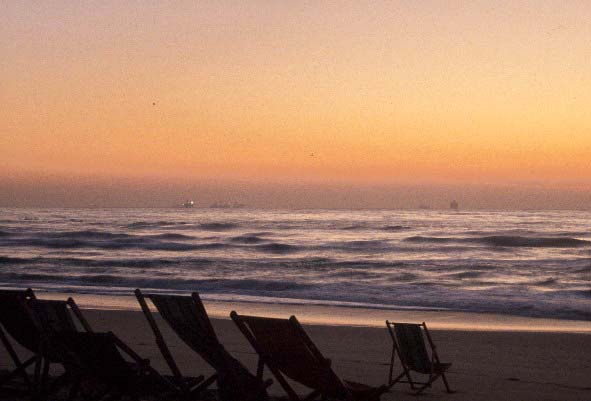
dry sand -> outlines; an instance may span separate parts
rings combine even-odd
[[[458,393],[446,394],[442,381],[437,381],[433,387],[420,396],[413,395],[407,384],[397,384],[381,400],[591,400],[591,335],[571,333],[431,330],[442,360],[454,363],[448,375],[450,384]],[[385,328],[309,325],[306,329],[321,351],[332,360],[336,371],[341,377],[374,385],[380,385],[386,381],[391,342]],[[167,374],[168,370],[156,347],[152,334],[142,314],[134,311],[111,311],[87,310],[86,315],[96,331],[112,330],[143,356],[151,359],[153,366]],[[256,355],[231,320],[213,319],[213,324],[221,340],[230,352],[242,361],[254,372],[256,364]],[[189,349],[162,323],[164,334],[183,372],[189,375],[205,374],[212,371],[201,359]],[[276,383],[271,389],[272,394],[285,395]],[[2,365],[6,366],[6,358],[2,357]]]

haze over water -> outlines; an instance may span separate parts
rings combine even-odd
[[[0,215],[0,287],[33,287],[41,290],[97,294],[130,295],[135,286],[165,293],[184,293],[197,289],[206,299],[351,306],[373,309],[426,308],[580,320],[591,320],[591,234],[589,230],[590,212],[560,211],[515,212],[501,211],[454,212],[429,210],[411,211],[380,210],[370,211],[333,210],[275,211],[246,209],[1,209]]]

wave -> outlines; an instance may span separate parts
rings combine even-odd
[[[179,265],[187,267],[203,267],[218,262],[216,259],[200,258],[175,257],[169,258],[107,258],[103,259],[91,258],[62,258],[58,257],[54,258],[49,257],[45,258],[41,257],[29,258],[0,257],[0,265],[16,266],[17,265],[28,264],[38,266],[55,266],[57,271],[65,271],[60,269],[73,267],[76,268],[110,268],[119,267],[142,268],[155,268]]]
[[[394,232],[408,230],[412,228],[408,226],[396,225],[388,225],[380,228],[381,231]]]
[[[421,243],[442,243],[461,242],[461,240],[452,238],[442,237],[435,237],[415,236],[414,236],[406,238],[402,240],[406,242]]]
[[[534,230],[522,229],[505,229],[501,230],[497,230],[493,231],[489,230],[471,230],[462,232],[463,235],[476,236],[486,237],[497,236],[532,236],[536,237],[545,236],[542,232]],[[554,237],[583,237],[591,235],[591,232],[587,231],[555,231],[550,234]]]
[[[389,225],[377,227],[373,227],[369,225],[365,224],[353,224],[340,228],[340,230],[348,231],[367,230],[376,230],[388,232],[395,232],[408,230],[412,228],[408,226],[398,225]]]
[[[84,239],[97,239],[101,240],[105,239],[120,239],[131,238],[135,236],[129,234],[123,233],[119,233],[106,231],[88,230],[84,230],[82,231],[76,231],[54,232],[44,232],[36,233],[37,236],[43,238],[61,238]]]
[[[234,223],[225,223],[215,222],[213,223],[205,223],[199,224],[199,228],[204,229],[202,230],[217,231],[222,231],[231,230],[239,227],[239,225]]]
[[[479,239],[483,242],[494,246],[517,247],[553,247],[562,248],[588,246],[591,245],[591,241],[582,240],[569,237],[564,238],[562,237],[537,237],[539,238],[532,237],[510,236],[490,236]]]
[[[134,230],[155,229],[162,229],[169,230],[173,229],[178,230],[194,230],[217,231],[222,231],[231,230],[239,227],[239,224],[233,223],[218,222],[204,223],[197,223],[199,224],[185,222],[163,221],[152,222],[148,221],[139,221],[137,222],[131,223],[124,226],[125,228]]]
[[[125,227],[131,229],[137,229],[154,228],[165,227],[176,226],[180,226],[188,224],[184,222],[162,221],[138,221],[126,225]]]
[[[176,233],[167,233],[163,234],[151,235],[150,238],[158,239],[175,240],[190,240],[195,239],[195,237],[187,235]]]
[[[110,274],[73,274],[61,276],[52,274],[36,273],[2,273],[0,278],[18,282],[27,282],[36,281],[38,285],[42,283],[56,283],[74,285],[94,286],[94,284],[109,285],[109,287],[145,287],[179,291],[193,291],[197,289],[202,292],[228,292],[249,293],[295,291],[300,291],[316,287],[312,284],[298,283],[293,281],[256,279],[219,279],[215,278],[203,279],[185,279],[166,275],[162,278],[148,277],[125,276]]]
[[[31,263],[29,262],[36,260],[34,259],[26,258],[22,258],[6,257],[0,256],[0,264],[9,264],[13,265],[14,264],[20,264]]]
[[[453,277],[461,279],[470,278],[476,278],[484,276],[486,273],[482,271],[474,271],[470,270],[472,271],[463,271],[455,273],[449,274],[448,273],[447,277]]]
[[[149,237],[140,237],[130,236],[107,240],[99,238],[95,240],[82,240],[70,237],[49,239],[37,238],[33,239],[29,238],[0,242],[0,247],[12,247],[17,246],[38,247],[61,250],[72,249],[91,249],[114,250],[137,249],[156,251],[191,251],[215,249],[230,249],[232,245],[216,242],[201,244],[197,244],[178,242],[171,242],[159,241]]]
[[[565,248],[591,246],[591,241],[584,240],[568,237],[534,237],[512,236],[488,236],[473,238],[436,237],[416,236],[405,238],[404,242],[421,243],[473,243],[499,247],[537,247],[560,248]]]
[[[251,234],[243,234],[245,235],[241,235],[230,238],[230,241],[235,243],[248,244],[258,244],[266,241],[265,239],[257,235]]]
[[[395,249],[390,242],[386,240],[354,240],[352,241],[341,241],[322,244],[315,247],[314,249],[347,252],[366,252],[368,251],[379,252],[391,251]]]
[[[272,253],[277,254],[287,254],[300,251],[299,247],[292,245],[280,243],[268,243],[270,244],[257,245],[255,248],[264,252]]]

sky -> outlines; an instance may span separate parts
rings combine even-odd
[[[240,188],[236,197],[252,197],[247,187],[265,188],[268,204],[277,204],[277,188],[325,188],[319,204],[331,206],[331,187],[346,198],[362,188],[373,188],[380,199],[380,188],[405,188],[415,195],[373,205],[414,204],[424,190],[427,203],[447,198],[451,188],[498,188],[511,193],[511,202],[473,201],[474,207],[513,206],[525,190],[539,207],[588,208],[591,182],[591,1],[301,1],[206,1],[142,2],[0,1],[0,190],[0,204],[44,203],[36,188],[42,187],[57,195],[55,203],[88,204],[86,197],[77,200],[72,190],[88,182],[101,205],[128,204],[120,199],[133,199],[129,185],[150,193],[150,205],[167,205],[172,191],[194,188],[193,197],[204,188]],[[296,194],[281,204],[298,205]]]

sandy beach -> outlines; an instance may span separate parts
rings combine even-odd
[[[398,384],[382,397],[383,401],[397,400],[591,400],[591,359],[591,335],[582,333],[437,330],[431,330],[441,358],[454,364],[448,376],[452,388],[458,392],[447,395],[440,380],[433,387],[417,398],[406,384]],[[341,377],[374,385],[380,385],[386,381],[391,343],[385,328],[317,325],[308,325],[304,326],[324,355],[332,359],[334,368]],[[153,366],[162,372],[168,374],[168,370],[156,346],[151,332],[142,314],[136,311],[115,310],[85,310],[85,314],[96,331],[112,330],[143,356],[150,359]],[[253,350],[230,320],[213,318],[213,324],[221,340],[228,350],[254,371],[257,359]],[[205,374],[212,371],[202,360],[182,343],[162,322],[163,332],[182,371],[188,375]],[[279,396],[285,395],[280,387],[275,384],[271,388],[271,394]],[[7,367],[6,358],[2,358],[2,370]]]

